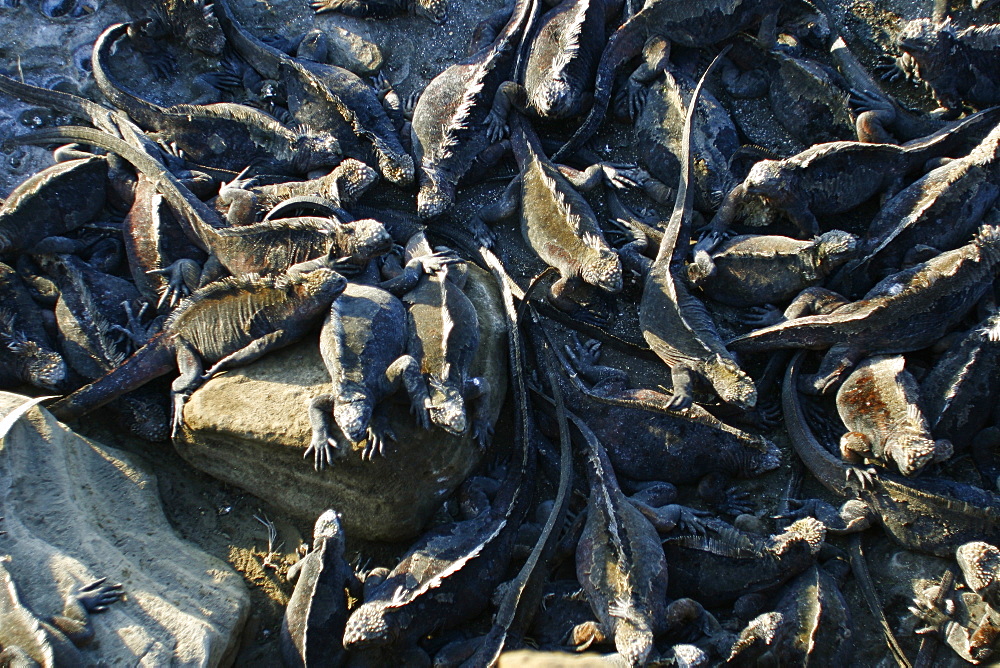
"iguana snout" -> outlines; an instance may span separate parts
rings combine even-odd
[[[367,260],[385,254],[393,248],[393,239],[382,223],[372,219],[362,219],[345,224],[343,229],[350,236],[351,256]]]
[[[709,368],[704,375],[710,380],[713,387],[723,401],[746,410],[752,409],[756,405],[757,393],[753,380],[732,360],[716,354],[708,363]]]
[[[560,78],[553,78],[547,80],[531,92],[530,104],[541,117],[552,119],[559,119],[569,117],[576,112],[576,98],[574,88],[572,84]]]
[[[56,390],[66,378],[67,368],[64,360],[58,353],[42,349],[35,342],[17,339],[7,344],[8,349],[26,360],[27,371],[32,383],[40,387],[52,390]]]
[[[317,168],[334,167],[342,161],[343,155],[339,141],[333,135],[327,134],[322,135],[304,134],[297,138],[294,149],[295,153],[294,162],[298,171],[307,172]]]
[[[366,438],[368,427],[372,418],[372,408],[370,402],[362,398],[337,404],[333,411],[335,421],[348,439],[353,443],[358,443]]]
[[[354,651],[389,643],[394,627],[387,622],[386,615],[388,605],[380,601],[371,601],[360,606],[352,613],[346,625],[343,640],[344,648],[350,651]]]
[[[460,390],[447,381],[442,381],[432,377],[429,381],[429,390],[431,402],[429,413],[433,423],[448,432],[455,435],[464,435],[469,427],[464,399]]]
[[[900,430],[888,437],[885,444],[885,450],[892,458],[901,473],[907,476],[912,475],[933,461],[944,461],[951,457],[953,450],[951,442],[946,440],[935,441],[920,434],[916,434],[905,430]]]
[[[583,266],[581,272],[581,276],[585,282],[613,294],[621,291],[623,287],[623,280],[621,264],[618,254],[608,249],[601,249],[598,253],[597,257]]]
[[[414,12],[419,16],[426,18],[435,23],[439,24],[443,22],[447,19],[448,7],[448,0],[416,0],[414,4]]]
[[[955,30],[949,19],[940,24],[931,19],[922,18],[908,21],[896,41],[903,51],[910,53],[922,53],[927,54],[948,43],[955,35]]]
[[[435,177],[428,173],[426,167],[422,172],[422,182],[417,197],[417,211],[419,219],[428,219],[439,215],[445,211],[454,199],[455,189],[453,185],[444,180]]]

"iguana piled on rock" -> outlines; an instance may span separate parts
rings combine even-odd
[[[691,183],[691,136],[694,114],[699,92],[707,76],[718,61],[718,56],[702,76],[692,96],[685,122],[681,177],[673,210],[656,258],[645,280],[639,311],[639,319],[644,338],[653,350],[671,369],[673,398],[672,408],[684,408],[692,404],[695,382],[706,382],[722,400],[742,409],[752,409],[756,403],[756,390],[752,380],[742,370],[723,344],[703,303],[689,291],[684,263],[688,250],[694,190]]]
[[[609,39],[599,62],[592,109],[583,123],[570,140],[552,158],[556,160],[573,153],[595,134],[603,118],[610,100],[617,69],[639,54],[649,38],[659,36],[687,47],[703,47],[712,45],[760,22],[766,17],[772,17],[774,21],[781,0],[734,0],[724,3],[708,0],[679,3],[672,0],[648,0]],[[774,23],[769,23],[772,33]]]
[[[10,574],[0,561],[0,620],[0,666],[60,666],[82,665],[85,661],[78,648],[94,640],[95,632],[90,622],[90,615],[104,611],[123,596],[122,585],[105,585],[105,577],[74,588],[66,594],[64,610],[59,614],[41,621],[25,607],[19,597]]]
[[[957,450],[962,451],[982,445],[976,437],[979,431],[988,425],[991,408],[995,407],[1000,396],[1000,374],[996,373],[1000,360],[1000,311],[995,311],[953,343],[920,382],[920,400],[932,430],[939,437],[951,439]]]
[[[200,165],[239,172],[248,166],[266,173],[306,173],[314,169],[335,166],[344,158],[338,139],[332,134],[293,131],[268,114],[253,107],[231,103],[219,103],[208,105],[178,105],[163,107],[141,98],[127,89],[110,74],[109,61],[113,47],[127,32],[126,24],[115,24],[106,29],[95,42],[92,59],[94,79],[103,94],[156,140],[182,153],[185,158]]]
[[[931,345],[951,329],[984,295],[1000,266],[1000,227],[983,226],[970,243],[958,249],[943,253],[921,264],[885,278],[860,300],[852,302],[827,289],[815,287],[803,291],[785,311],[785,321],[735,338],[727,344],[738,352],[758,352],[790,348],[829,349],[818,372],[803,384],[803,388],[813,393],[822,393],[833,387],[843,373],[868,355],[910,352]]]
[[[310,128],[318,135],[323,134],[335,137],[342,153],[368,161],[373,153],[381,172],[388,181],[404,187],[411,184],[414,177],[413,159],[403,147],[375,89],[346,69],[309,60],[293,58],[255,38],[236,20],[226,0],[214,0],[215,11],[233,49],[263,76],[282,83],[286,92],[289,111],[295,122]]]
[[[849,462],[859,464],[867,460],[873,461],[887,468],[892,463],[903,475],[910,476],[922,470],[928,463],[946,461],[954,451],[949,440],[933,440],[927,420],[921,410],[917,380],[905,368],[905,359],[900,355],[871,357],[859,364],[845,380],[836,394],[838,412],[849,432],[840,438],[841,455]]]
[[[187,396],[205,381],[220,371],[254,361],[268,352],[296,341],[311,329],[317,319],[345,289],[346,279],[329,268],[315,268],[315,263],[306,263],[283,274],[266,276],[248,275],[223,279],[196,291],[175,309],[165,323],[162,331],[110,373],[54,403],[49,410],[60,420],[72,420],[157,377],[167,374],[176,366],[181,374],[172,385],[174,432],[183,420],[182,412]]]
[[[786,302],[799,294],[802,290],[819,284],[836,269],[854,256],[859,242],[855,235],[834,229],[808,241],[778,236],[752,235],[730,237],[710,254],[701,251],[695,254],[695,262],[688,267],[688,277],[692,285],[698,286],[711,300],[737,307],[760,306]]]
[[[287,605],[282,622],[280,640],[282,657],[286,666],[338,665],[344,658],[342,639],[348,615],[348,592],[357,597],[361,592],[361,583],[346,559],[346,535],[340,524],[340,514],[333,510],[326,510],[315,522],[311,549],[301,560],[288,569],[287,578],[295,587]]]
[[[550,287],[549,302],[566,312],[582,311],[579,296],[586,297],[585,286],[592,286],[613,295],[622,290],[622,270],[618,255],[606,242],[594,211],[556,166],[547,159],[536,134],[524,117],[518,114],[511,120],[511,144],[521,172],[497,203],[479,213],[479,218],[489,222],[511,215],[519,209],[522,235],[532,250],[548,264],[559,270],[560,278]]]
[[[422,92],[413,111],[411,138],[415,158],[418,164],[419,190],[417,200],[418,216],[423,219],[432,218],[444,212],[453,203],[458,183],[470,168],[475,158],[493,142],[486,122],[499,86],[511,78],[522,40],[536,13],[538,0],[516,0],[510,20],[493,42],[475,54],[449,67],[435,77]]]
[[[1000,120],[1000,106],[975,115],[923,139],[903,145],[839,141],[814,145],[793,156],[779,160],[764,160],[756,163],[742,183],[728,193],[708,227],[709,233],[698,245],[698,249],[709,250],[718,243],[743,206],[749,202],[763,200],[767,207],[782,212],[808,237],[821,233],[817,216],[844,213],[862,204],[877,194],[885,192],[892,196],[902,189],[904,179],[931,159],[944,156],[957,148],[971,136],[982,137]]]
[[[51,341],[45,327],[42,311],[32,299],[26,287],[16,271],[8,265],[0,263],[0,387],[9,388],[25,383],[50,391],[60,389],[67,377],[67,365]]]
[[[16,187],[0,206],[0,253],[29,250],[47,237],[63,235],[90,221],[105,205],[108,171],[107,158],[95,156],[91,158],[58,163],[35,174]]]
[[[448,0],[311,0],[310,5],[317,14],[327,12],[337,12],[351,16],[384,18],[396,14],[409,12],[426,18],[435,23],[443,23],[447,18]]]
[[[15,141],[32,144],[44,144],[63,141],[80,141],[114,152],[129,162],[153,182],[162,193],[190,238],[232,274],[281,272],[296,264],[319,257],[348,258],[364,261],[388,251],[393,242],[385,228],[378,221],[364,220],[341,224],[326,218],[308,217],[267,221],[261,223],[227,228],[217,213],[188,190],[159,162],[120,139],[93,129],[65,126],[18,137]]]
[[[976,486],[923,475],[910,479],[887,472],[865,471],[845,462],[822,445],[814,435],[802,406],[799,392],[796,388],[804,353],[799,352],[788,366],[782,388],[782,401],[786,425],[792,445],[804,464],[820,483],[836,495],[849,498],[838,511],[817,499],[807,502],[791,516],[813,514],[820,518],[830,531],[837,534],[859,532],[878,524],[899,544],[909,549],[950,559],[959,546],[972,540],[985,540],[995,543],[1000,539],[1000,497]]]

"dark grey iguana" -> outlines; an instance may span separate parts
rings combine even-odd
[[[593,210],[558,168],[546,158],[537,135],[522,115],[518,114],[511,121],[511,143],[521,174],[505,192],[499,203],[479,213],[480,218],[491,221],[509,215],[520,209],[522,235],[529,246],[545,262],[559,270],[560,278],[550,287],[549,300],[558,308],[566,312],[581,311],[579,295],[587,284],[613,295],[622,290],[622,270],[618,255],[606,242]],[[520,197],[515,196],[520,185]]]
[[[952,441],[958,451],[981,445],[976,437],[978,432],[988,425],[991,410],[1000,398],[1000,374],[996,373],[1000,365],[1000,311],[995,311],[953,343],[920,381],[920,395],[921,403],[934,434]]]
[[[58,163],[35,174],[17,186],[0,206],[0,253],[28,250],[47,237],[63,235],[90,221],[104,207],[108,173],[107,158],[95,156],[91,158]]]
[[[124,0],[122,4],[137,24],[132,28],[153,39],[169,36],[176,38],[189,47],[210,56],[220,56],[226,43],[221,29],[212,12],[212,0]]]
[[[931,136],[902,145],[839,141],[814,145],[793,156],[779,160],[764,160],[755,164],[742,183],[728,193],[709,226],[710,233],[699,243],[698,248],[710,250],[717,243],[745,204],[762,200],[769,208],[782,212],[808,237],[821,233],[816,215],[831,215],[846,212],[860,205],[877,194],[886,192],[892,195],[901,190],[905,177],[923,166],[930,159],[944,156],[960,147],[971,136],[983,137],[1000,119],[1000,106],[972,116]]]
[[[229,103],[219,103],[208,105],[178,105],[162,107],[137,96],[114,79],[110,72],[109,63],[112,47],[128,32],[125,24],[114,24],[104,31],[95,43],[92,60],[94,77],[98,87],[105,96],[156,140],[182,153],[185,158],[200,165],[239,172],[250,166],[259,171],[291,174],[306,173],[314,169],[335,166],[344,158],[338,139],[331,134],[293,131],[263,111],[244,105]]]
[[[933,344],[952,328],[984,295],[1000,266],[1000,227],[983,226],[970,243],[958,249],[943,253],[921,264],[885,278],[860,300],[852,302],[829,290],[816,287],[805,290],[785,311],[785,321],[735,338],[727,344],[738,352],[758,352],[790,348],[829,349],[817,374],[804,381],[803,389],[821,394],[834,386],[843,373],[867,355],[911,352]]]
[[[356,597],[360,594],[361,584],[345,557],[346,536],[341,526],[339,513],[328,509],[315,521],[311,551],[288,570],[287,580],[296,584],[282,619],[280,641],[282,657],[286,666],[340,665],[345,657],[342,639],[348,615],[348,591]]]
[[[384,18],[395,14],[407,12],[425,17],[435,23],[442,23],[447,19],[448,0],[310,0],[310,4],[316,13],[331,12],[337,12],[351,16]]]
[[[105,578],[72,589],[65,597],[65,605],[61,614],[42,620],[26,608],[20,599],[9,572],[0,561],[0,665],[16,667],[41,666],[75,666],[84,664],[84,659],[78,648],[93,640],[95,632],[90,622],[90,614],[104,611],[123,596],[122,585],[104,585]]]
[[[342,224],[327,218],[306,217],[294,219],[279,219],[256,224],[226,228],[218,214],[187,189],[159,162],[120,139],[93,129],[65,126],[18,137],[16,141],[23,143],[41,144],[64,141],[78,141],[94,145],[119,155],[150,179],[164,196],[191,240],[217,259],[219,263],[233,274],[281,272],[296,264],[320,257],[347,258],[364,261],[388,251],[392,243],[391,237],[378,221],[363,220]]]
[[[161,332],[113,371],[54,403],[49,410],[60,420],[72,420],[178,367],[181,374],[172,385],[174,431],[181,424],[183,405],[192,391],[221,370],[251,362],[270,351],[290,344],[303,336],[344,290],[347,280],[328,268],[314,268],[307,263],[283,274],[267,276],[248,275],[223,279],[199,289],[178,306],[166,321]]]
[[[694,263],[688,267],[688,277],[692,285],[701,289],[705,295],[714,301],[739,307],[783,303],[798,295],[802,290],[819,284],[836,269],[854,256],[858,245],[858,239],[853,234],[833,229],[808,242],[780,236],[751,235],[731,237],[718,246],[710,255],[703,252],[696,253]]]
[[[418,170],[419,190],[417,200],[418,216],[423,219],[431,218],[444,212],[453,203],[458,183],[470,168],[475,158],[492,143],[487,118],[500,85],[511,78],[521,42],[536,12],[538,0],[516,0],[510,21],[492,43],[475,54],[449,67],[435,77],[422,92],[414,109],[411,130],[411,139]]]
[[[849,431],[840,440],[841,455],[849,462],[859,464],[868,459],[886,467],[892,464],[905,476],[913,475],[929,463],[945,461],[951,456],[953,449],[950,441],[933,439],[929,425],[919,405],[919,391],[916,379],[905,368],[905,359],[900,355],[870,357],[855,368],[840,387],[836,396],[839,415]]]
[[[642,7],[628,18],[608,41],[598,65],[593,105],[584,122],[569,141],[552,158],[556,160],[572,154],[595,134],[602,121],[611,97],[617,69],[639,54],[650,38],[659,36],[687,47],[701,47],[710,46],[758,23],[767,16],[775,17],[781,0],[732,0],[720,3],[716,0],[700,0],[682,3],[671,0],[647,0]]]
[[[369,161],[373,153],[381,172],[388,181],[404,187],[411,184],[414,177],[413,159],[401,144],[395,128],[385,111],[376,91],[353,73],[340,67],[303,59],[293,58],[257,39],[236,21],[226,0],[217,0],[212,4],[233,49],[265,77],[282,83],[286,91],[289,110],[295,122],[310,128],[317,134],[335,137],[342,153]]]
[[[42,311],[32,299],[26,287],[16,271],[7,265],[0,263],[0,387],[9,388],[25,383],[47,390],[55,390],[62,386],[67,377],[66,363],[51,341],[44,325]]]
[[[691,181],[691,135],[695,108],[700,90],[718,57],[703,75],[692,96],[685,122],[681,177],[673,210],[656,258],[646,278],[639,308],[639,319],[644,338],[653,350],[671,369],[673,399],[670,406],[684,409],[692,403],[695,382],[706,382],[722,400],[742,409],[754,408],[757,397],[753,381],[742,370],[723,344],[703,303],[689,291],[684,263],[688,250],[694,190]]]

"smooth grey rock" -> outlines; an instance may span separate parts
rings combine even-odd
[[[105,612],[91,616],[96,635],[93,643],[81,649],[85,665],[218,665],[232,662],[249,608],[249,596],[241,577],[227,565],[178,537],[163,514],[155,480],[126,454],[75,434],[43,409],[35,407],[17,421],[0,442],[0,527],[0,554],[20,602],[32,616],[42,620],[62,612],[66,592],[102,577],[123,585],[126,598],[111,605]],[[6,415],[29,398],[6,392],[0,393],[0,415]]]
[[[409,403],[403,390],[382,404],[398,440],[389,442],[385,456],[367,462],[361,459],[362,446],[354,449],[335,431],[344,455],[323,471],[315,471],[311,460],[302,459],[311,434],[306,405],[315,396],[331,392],[329,378],[320,356],[316,336],[269,355],[253,364],[218,375],[192,394],[184,409],[184,425],[174,442],[179,453],[194,466],[215,477],[249,491],[307,523],[331,506],[341,513],[344,528],[352,538],[398,542],[417,535],[445,497],[461,483],[481,459],[480,449],[469,436],[455,437],[437,428],[424,431],[409,413]],[[490,410],[495,423],[506,392],[506,325],[499,293],[490,275],[471,265],[465,290],[476,307],[480,326],[480,348],[470,376],[486,376],[495,387]]]

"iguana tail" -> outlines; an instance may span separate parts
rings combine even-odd
[[[785,349],[806,349],[821,350],[829,347],[843,340],[850,335],[839,322],[826,315],[814,315],[798,318],[756,330],[726,342],[726,348],[739,353],[762,352]]]
[[[124,363],[107,374],[54,403],[48,410],[59,419],[65,421],[72,420],[100,407],[158,377],[165,375],[175,368],[175,359],[172,347],[165,338],[165,334],[161,333],[129,357]]]

